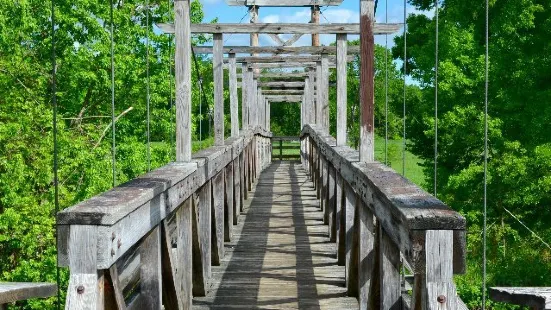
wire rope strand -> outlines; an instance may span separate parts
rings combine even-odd
[[[149,48],[149,0],[146,0],[145,4],[146,8],[146,43],[145,41],[146,49],[146,114],[147,121],[146,119],[147,150],[147,171],[151,171],[151,154],[150,131],[150,71]]]
[[[439,56],[439,9],[438,0],[435,0],[435,21],[436,25],[435,32],[435,93],[434,124],[434,128],[435,132],[434,137],[434,170],[433,193],[436,198],[437,196],[437,176],[438,154],[438,78]]]
[[[384,159],[385,165],[388,165],[388,33],[385,36],[385,142]],[[385,23],[388,23],[388,0],[385,0]]]
[[[115,113],[115,83],[114,52],[114,21],[113,14],[114,16],[113,0],[110,0],[110,44],[111,80],[111,107],[112,137],[112,169],[113,187],[117,186],[116,185],[116,127],[115,120],[116,122]]]
[[[57,135],[58,131],[57,122],[57,115],[58,111],[57,106],[57,98],[56,93],[57,89],[56,72],[56,62],[55,39],[55,1],[51,0],[51,55],[52,71],[51,90],[53,114],[53,163],[54,185],[54,207],[55,213],[54,215],[56,224],[55,231],[55,235],[56,253],[58,248],[58,239],[57,214],[59,211],[59,197],[58,162],[58,139]],[[57,262],[57,254],[56,257],[56,283],[58,288],[56,296],[57,300],[55,309],[60,310],[61,304],[61,292],[60,285],[61,281],[60,276],[60,268]]]
[[[404,40],[404,52],[403,73],[404,77],[403,86],[403,125],[402,158],[402,175],[405,177],[406,150],[406,93],[407,85],[406,81],[407,71],[406,72],[407,66],[407,0],[404,0],[404,13],[403,11],[404,19],[404,28],[403,32]]]
[[[488,102],[489,80],[489,1],[485,1],[485,68],[485,82],[484,105],[484,177],[483,218],[483,272],[482,295],[482,309],[485,310],[486,298],[487,264],[487,249],[486,251],[487,237],[487,187],[488,153]]]

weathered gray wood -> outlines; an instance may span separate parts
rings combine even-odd
[[[321,86],[318,92],[321,96],[319,96],[319,103],[321,106],[321,125],[327,130],[329,130],[329,71],[328,54],[322,54],[321,61]]]
[[[264,95],[302,95],[304,94],[304,90],[298,89],[266,89],[262,91]]]
[[[310,111],[308,119],[308,123],[311,124],[315,124],[316,120],[316,105],[315,101],[317,96],[317,94],[315,90],[316,83],[315,78],[316,80],[316,72],[312,69],[308,69],[309,88],[308,107],[308,111]]]
[[[224,144],[224,109],[223,70],[223,56],[222,52],[223,44],[223,34],[214,34],[213,37],[213,73],[214,95],[214,145],[219,146]]]
[[[292,68],[302,68],[311,67],[315,66],[315,63],[311,62],[299,63],[301,62],[280,62],[276,63],[257,63],[253,64],[247,63],[248,66],[252,68],[261,69],[273,69]],[[257,74],[255,74],[255,76],[260,76]]]
[[[353,189],[349,184],[345,183],[344,185],[345,205],[344,204],[346,237],[345,241],[346,263],[345,267],[346,269],[346,286],[348,290],[348,296],[359,296],[358,261],[358,231],[359,227],[356,225],[357,199],[356,194]]]
[[[396,309],[388,306],[381,300],[376,300],[378,294],[382,294],[382,288],[375,290],[376,283],[383,283],[381,276],[384,274],[375,269],[381,264],[376,261],[378,252],[375,247],[375,237],[376,229],[374,223],[374,218],[372,213],[363,202],[357,201],[358,210],[356,210],[358,218],[357,222],[358,246],[359,259],[358,266],[358,298],[361,309],[373,309],[377,308],[384,309]],[[397,258],[399,261],[399,252]]]
[[[310,23],[317,25],[321,24],[320,23],[320,13],[321,11],[319,6],[310,6],[311,12],[311,19]],[[312,46],[320,46],[320,44],[319,33],[313,33],[311,37]]]
[[[223,50],[225,54],[248,54],[252,53],[259,54],[298,54],[305,55],[303,54],[319,55],[323,53],[333,55],[337,53],[337,46],[299,46],[295,47],[291,46],[225,46]],[[213,46],[193,46],[192,48],[196,54],[212,54],[213,50]],[[352,55],[359,54],[359,45],[347,47],[347,53]]]
[[[323,95],[324,91],[317,91],[316,95],[315,106],[316,104],[315,114],[316,116],[314,124],[315,124],[323,128]],[[316,71],[315,88],[318,90],[322,89],[323,78],[322,65],[321,61],[317,61],[319,62],[316,62]]]
[[[141,302],[141,306],[148,309],[156,309],[160,310],[162,305],[162,286],[161,263],[161,234],[159,226],[157,226],[145,237],[140,249],[140,258],[141,262],[140,269],[140,292],[142,296]]]
[[[233,189],[233,225],[237,225],[239,220],[239,216],[241,212],[241,204],[243,199],[242,196],[242,188],[241,159],[242,153],[233,161],[233,180],[234,184]]]
[[[103,300],[100,296],[100,291],[98,287],[98,275],[96,267],[97,263],[97,250],[98,228],[94,226],[73,225],[70,229],[69,235],[68,254],[70,275],[65,307],[66,310],[79,309],[85,309],[96,310],[99,306],[103,304]]]
[[[225,0],[226,4],[230,6],[251,6],[274,7],[283,7],[281,6],[290,7],[305,7],[312,6],[312,1],[308,0],[302,0],[298,1],[292,0],[276,0],[278,1],[270,0]],[[319,6],[337,6],[341,4],[343,0],[316,0],[315,4]]]
[[[348,147],[335,147],[335,140],[316,126],[306,125],[303,130],[302,136],[309,136],[318,147],[320,152],[338,169],[346,182],[355,184],[354,189],[359,193],[360,197],[370,208],[392,240],[399,246],[400,252],[405,254],[406,258],[411,261],[413,243],[411,237],[411,232],[418,229],[423,230],[452,229],[460,234],[464,233],[466,224],[464,217],[452,210],[444,204],[392,170],[380,163],[359,163],[358,152]],[[462,270],[466,261],[456,261],[455,270]],[[465,247],[459,246],[454,249],[460,251]],[[457,257],[464,257],[464,255],[453,255]]]
[[[293,36],[286,41],[285,42],[284,46],[290,46],[297,42],[302,36],[304,34],[294,34]]]
[[[175,60],[176,120],[176,160],[186,162],[191,160],[192,147],[191,142],[191,51],[190,7],[189,0],[179,0],[174,2],[174,27],[171,28],[175,34],[176,49],[175,47]]]
[[[193,296],[205,296],[208,290],[208,282],[211,272],[211,184],[209,180],[194,196],[193,199],[193,249]]]
[[[258,80],[253,78],[251,88],[250,87],[251,92],[249,97],[250,121],[251,123],[255,128],[258,124],[257,120],[258,108],[257,104],[258,94]]]
[[[343,179],[338,172],[337,174],[336,183],[336,215],[337,219],[336,222],[337,238],[336,242],[338,265],[340,266],[344,266],[346,261],[346,249],[345,245],[346,233],[345,201]]]
[[[224,171],[220,171],[211,181],[212,187],[211,197],[212,201],[211,206],[211,225],[212,229],[211,250],[212,255],[211,258],[211,264],[217,266],[219,265],[224,256],[224,226],[225,222],[224,217],[224,198],[225,194],[224,185],[225,180]]]
[[[493,287],[489,289],[490,298],[495,301],[500,302],[504,302],[519,305],[530,307],[530,308],[540,310],[546,310],[551,309],[551,287]]]
[[[337,37],[337,119],[337,131],[336,138],[337,146],[343,146],[347,144],[347,138],[346,134],[347,126],[347,64],[345,56],[347,53],[347,34],[338,34]]]
[[[336,211],[336,172],[334,167],[328,162],[328,174],[327,197],[327,203],[329,226],[329,237],[331,242],[336,242],[337,237],[336,236],[336,221],[337,219],[335,209]]]
[[[236,69],[235,54],[233,53],[229,55],[229,81],[230,103],[231,127],[231,137],[236,137],[239,135],[238,104],[237,76]]]
[[[336,64],[336,56],[330,56],[327,54],[322,54],[320,55],[281,55],[259,56],[247,56],[237,57],[236,60],[237,63],[247,63],[251,64],[270,63],[284,63],[303,62],[305,63],[310,62],[321,61],[323,55],[327,55],[328,61],[333,64]],[[351,62],[357,57],[353,55],[349,55],[344,58],[346,61]],[[228,58],[225,62],[229,62]]]
[[[302,101],[302,96],[298,95],[267,95],[266,98],[270,103],[288,102],[292,102],[299,103]]]
[[[258,82],[258,87],[280,88],[303,88],[304,86],[304,82]]]
[[[121,285],[119,278],[119,273],[118,269],[117,264],[112,264],[114,265],[109,268],[109,276],[111,280],[111,283],[113,291],[113,295],[117,309],[121,310],[125,310],[127,309],[123,294],[123,289],[126,285]]]
[[[52,283],[38,282],[0,282],[0,305],[17,301],[21,300],[25,300],[35,298],[45,298],[50,297],[55,295],[57,291],[57,285]]]
[[[280,38],[278,34],[269,33],[268,35],[276,44],[280,46],[284,46],[285,44],[285,42]]]
[[[233,170],[238,168],[235,165],[235,160],[229,164],[225,167],[224,198],[224,241],[229,242],[233,239],[233,229],[234,221],[237,222],[237,217],[238,216],[234,215],[235,209],[235,195],[234,190],[238,190],[238,181],[236,185],[234,182],[235,175]]]
[[[182,309],[184,308],[179,306],[183,303],[182,299],[184,296],[177,293],[178,282],[176,264],[176,260],[172,252],[173,249],[167,220],[162,221],[161,247],[162,269],[162,292],[163,304],[166,310],[178,309]]]
[[[321,24],[299,23],[256,23],[252,24],[228,23],[219,23],[217,24],[204,23],[200,24],[191,24],[191,32],[196,34],[201,33],[213,34],[217,33],[232,34],[259,34],[263,33],[282,34],[340,34],[354,34],[356,35],[360,33],[360,24],[354,23],[335,23]],[[391,34],[400,30],[403,24],[397,23],[376,23],[373,29],[373,34],[378,35]],[[156,25],[166,34],[170,34],[174,33],[174,27],[172,24],[160,23]]]
[[[375,21],[374,12],[375,0],[360,0],[360,96],[360,161],[365,162],[372,162],[375,160],[374,153],[374,64],[375,60],[374,49],[374,27]]]
[[[176,212],[177,236],[177,246],[175,263],[177,271],[177,293],[180,298],[179,302],[182,309],[188,309],[191,304],[192,296],[192,286],[195,292],[195,277],[200,278],[195,272],[195,264],[194,260],[195,254],[193,251],[195,246],[194,231],[195,217],[197,213],[193,205],[193,199],[187,199]],[[201,279],[205,284],[209,275],[207,272],[208,277]],[[202,281],[197,279],[199,284]],[[205,249],[204,244],[201,249]],[[206,230],[206,227],[201,227]],[[205,185],[209,187],[210,185]]]
[[[248,128],[249,124],[249,119],[248,121],[249,115],[248,99],[249,71],[246,65],[243,65],[242,68],[243,81],[241,106],[242,118],[242,129],[244,129]],[[236,88],[238,83],[236,81]],[[252,68],[251,70],[251,75],[252,73]]]
[[[378,226],[379,258],[379,286],[381,306],[382,309],[393,309],[398,310],[402,309],[401,304],[400,252],[398,248],[388,236],[381,226]]]

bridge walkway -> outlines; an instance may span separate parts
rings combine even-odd
[[[195,297],[193,301],[193,309],[229,308],[250,309],[358,309],[357,298],[346,296],[345,279],[345,267],[337,265],[335,242],[330,242],[328,235],[328,226],[323,224],[323,216],[313,183],[299,162],[288,162],[282,161],[273,163],[262,172],[251,193],[252,199],[247,200],[244,211],[240,216],[239,223],[234,229],[233,241],[225,243],[226,254],[220,266],[213,266],[209,293],[204,297]]]

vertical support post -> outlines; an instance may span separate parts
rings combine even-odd
[[[375,257],[376,256],[375,245],[375,233],[374,218],[372,213],[360,198],[357,204],[358,208],[357,213],[359,215],[358,224],[358,246],[359,250],[358,275],[358,296],[360,309],[374,309],[378,304],[375,300],[375,295],[373,291],[374,283],[381,283],[385,282],[380,277],[383,273],[376,273],[375,269],[377,265]],[[395,305],[387,306],[380,303],[380,309],[396,309]],[[397,260],[401,256],[397,252]],[[382,288],[377,292],[382,292]]]
[[[257,91],[258,91],[257,86],[257,78],[256,80],[251,72],[252,82],[250,90],[251,88],[251,94],[249,97],[250,117],[250,121],[253,128],[257,126],[258,125],[257,120]]]
[[[140,249],[140,257],[141,263],[140,268],[141,290],[143,298],[140,303],[143,308],[160,310],[162,305],[162,287],[161,264],[161,233],[160,226],[156,226],[144,240]]]
[[[401,296],[400,261],[400,252],[398,247],[389,237],[380,224],[378,226],[378,247],[377,251],[379,261],[378,265],[379,269],[377,277],[379,281],[380,303],[382,308],[396,310],[402,309],[400,304]]]
[[[186,162],[191,161],[192,148],[191,143],[191,50],[190,8],[190,0],[174,0],[175,22],[175,40],[176,44],[175,53],[175,68],[176,110],[176,160]]]
[[[215,128],[214,137],[214,145],[219,146],[224,145],[224,108],[223,85],[223,34],[213,34],[213,39],[214,43],[213,48],[213,63],[214,95],[214,130]]]
[[[321,86],[318,92],[322,95],[319,97],[321,101],[321,124],[323,128],[327,131],[329,130],[329,103],[328,99],[329,95],[329,69],[328,54],[321,54]]]
[[[246,64],[242,64],[242,98],[241,102],[242,120],[242,128],[243,130],[249,127],[249,108],[248,103],[249,103],[248,99],[249,87],[249,72],[248,68]]]
[[[337,66],[337,129],[336,142],[338,146],[345,146],[347,143],[347,136],[346,132],[347,124],[347,34],[337,34],[337,54],[336,56]]]
[[[239,134],[238,108],[237,75],[235,53],[229,53],[229,80],[230,102],[231,126],[231,137],[237,137]]]
[[[308,123],[311,124],[315,124],[316,122],[316,116],[315,118],[316,108],[316,73],[315,68],[309,68],[308,73],[309,86],[308,90],[309,94],[308,99],[309,99],[307,104],[308,108]]]
[[[316,65],[316,77],[315,81],[316,99],[316,106],[315,113],[316,117],[315,122],[318,126],[323,126],[323,121],[322,123],[323,115],[323,101],[321,97],[323,93],[321,90],[323,77],[322,76],[322,62],[317,60]]]
[[[318,6],[312,6],[311,9],[311,23],[314,24],[319,24],[320,20],[320,7]],[[320,46],[319,34],[315,33],[316,34],[312,34],[312,46]]]
[[[303,100],[301,106],[301,131],[305,124],[309,124],[309,114],[311,113],[311,109],[309,109],[310,82],[308,76],[306,76],[304,82],[305,83]]]
[[[263,112],[263,99],[262,92],[261,88],[257,88],[257,98],[256,102],[257,106],[257,125],[261,127],[263,127],[263,121],[262,123],[263,117],[262,118]],[[258,84],[258,79],[257,81],[257,86]]]
[[[336,236],[336,223],[337,219],[336,214],[336,173],[335,169],[332,164],[328,162],[328,174],[327,197],[327,204],[326,208],[328,209],[329,229],[329,237],[331,242],[336,242],[337,237]]]
[[[357,199],[356,195],[352,187],[344,181],[345,201],[344,209],[345,215],[345,223],[346,237],[345,241],[346,263],[345,271],[346,279],[346,285],[349,296],[358,296],[358,261],[359,257],[358,252],[358,240],[357,233],[358,226],[356,225]]]
[[[270,103],[266,98],[266,127],[267,131],[271,131],[271,107]]]
[[[345,208],[344,185],[344,181],[341,175],[337,172],[336,181],[336,215],[337,219],[336,223],[337,239],[337,263],[340,267],[345,265],[346,257],[345,241],[346,237],[346,227]]]
[[[373,31],[374,23],[374,0],[360,0],[360,93],[360,151],[360,162],[374,162],[374,60],[374,35]]]
[[[279,153],[280,161],[283,160],[282,155],[283,146],[281,145],[283,145],[283,141],[281,140],[279,140]]]

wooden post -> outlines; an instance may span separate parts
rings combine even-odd
[[[186,162],[191,161],[192,148],[191,143],[191,48],[190,10],[190,4],[189,0],[175,0],[174,4],[175,18],[174,16],[176,46],[175,51],[175,68],[176,110],[176,160]]]
[[[305,124],[309,124],[309,114],[311,113],[309,107],[309,100],[310,89],[309,91],[310,84],[308,76],[305,79],[304,93],[301,111],[302,118],[301,119],[301,131]]]
[[[234,170],[238,168],[234,161],[232,161],[225,167],[224,198],[224,241],[228,242],[232,241],[233,237],[233,228],[234,222],[237,222],[237,217],[235,214],[235,204],[236,206],[235,199],[236,195],[235,191],[238,191],[238,187],[239,185],[238,180],[236,183]]]
[[[322,54],[321,63],[321,86],[318,91],[321,95],[320,99],[321,101],[321,124],[323,128],[327,131],[329,130],[329,103],[328,99],[329,93],[329,71],[328,54]]]
[[[346,259],[346,251],[345,247],[346,231],[345,204],[344,191],[344,181],[341,175],[337,171],[336,180],[336,215],[337,219],[336,222],[337,244],[337,264],[344,267]]]
[[[249,6],[249,9],[250,23],[257,23],[258,21],[258,13],[259,7],[254,5],[253,6]],[[259,44],[259,34],[257,33],[251,33],[250,36],[250,46],[258,46]],[[254,73],[260,73],[260,70],[257,68],[255,68]],[[252,53],[251,56],[255,56],[258,54]]]
[[[374,218],[372,212],[369,210],[367,205],[360,200],[357,204],[359,209],[357,211],[359,218],[357,222],[360,225],[357,227],[359,252],[358,275],[358,296],[360,309],[372,309],[376,307],[377,303],[375,303],[374,297],[371,293],[373,284],[378,281],[382,284],[383,280],[375,278],[383,273],[378,274],[373,271],[377,265],[375,262],[375,233]],[[395,306],[383,307],[382,302],[380,309],[396,309]],[[398,252],[397,256],[399,261],[400,256]]]
[[[337,146],[346,146],[347,142],[347,136],[346,132],[347,124],[347,52],[347,34],[337,34],[337,125],[337,131],[336,140]]]
[[[213,34],[213,39],[214,43],[213,48],[213,63],[214,95],[214,130],[215,128],[214,137],[214,145],[219,146],[224,145],[224,107],[223,84],[223,34]]]
[[[374,162],[374,60],[374,35],[373,31],[374,23],[374,0],[360,0],[360,93],[360,151],[360,162]]]
[[[237,137],[239,134],[238,108],[237,74],[236,70],[236,66],[235,53],[229,53],[229,80],[230,102],[231,126],[231,137]]]
[[[242,129],[245,130],[249,125],[249,109],[248,105],[249,79],[249,72],[248,68],[246,64],[242,64],[242,98],[241,102],[242,118]]]
[[[258,84],[257,80],[253,76],[252,80],[252,84],[250,90],[251,90],[251,94],[249,97],[250,117],[250,121],[253,128],[254,128],[258,125],[257,120],[257,102],[256,102],[258,97],[257,94],[257,89],[258,91],[257,84]]]
[[[320,18],[320,7],[318,6],[312,6],[311,9],[311,23],[314,24],[319,24]],[[320,46],[319,34],[312,34],[312,46]]]
[[[400,251],[398,247],[390,238],[381,225],[378,225],[378,249],[379,269],[378,273],[380,300],[381,308],[390,309],[401,309],[400,303],[401,297],[400,268]]]
[[[162,306],[162,291],[161,260],[161,233],[160,226],[156,226],[145,238],[140,248],[140,265],[141,293],[143,297],[140,302],[143,308],[160,310]]]
[[[346,261],[345,265],[346,285],[348,293],[348,296],[358,296],[358,261],[359,257],[358,252],[358,242],[357,233],[358,226],[356,225],[357,199],[356,194],[351,186],[348,183],[344,182],[344,187],[345,203],[344,207],[345,217],[345,245]]]
[[[308,87],[309,97],[308,95],[309,100],[307,105],[308,107],[308,123],[311,124],[315,124],[316,116],[315,118],[316,108],[316,99],[315,95],[316,81],[315,82],[316,77],[316,73],[314,68],[310,68],[308,71],[309,89]]]
[[[328,163],[328,175],[327,198],[327,204],[326,208],[328,209],[329,229],[329,237],[331,242],[336,242],[337,237],[336,236],[336,218],[337,220],[335,209],[336,211],[336,185],[335,181],[336,177],[336,173],[335,169],[332,164]]]
[[[315,81],[316,101],[316,107],[315,112],[316,118],[314,123],[320,126],[324,126],[322,121],[323,117],[323,101],[321,97],[323,93],[321,90],[323,77],[322,76],[322,65],[321,61],[317,61],[319,62],[316,62],[316,77]]]
[[[279,153],[280,161],[283,160],[282,155],[283,145],[282,147],[283,143],[283,140],[279,140]]]
[[[267,99],[266,102],[266,127],[267,131],[271,131],[271,106],[269,101]]]

